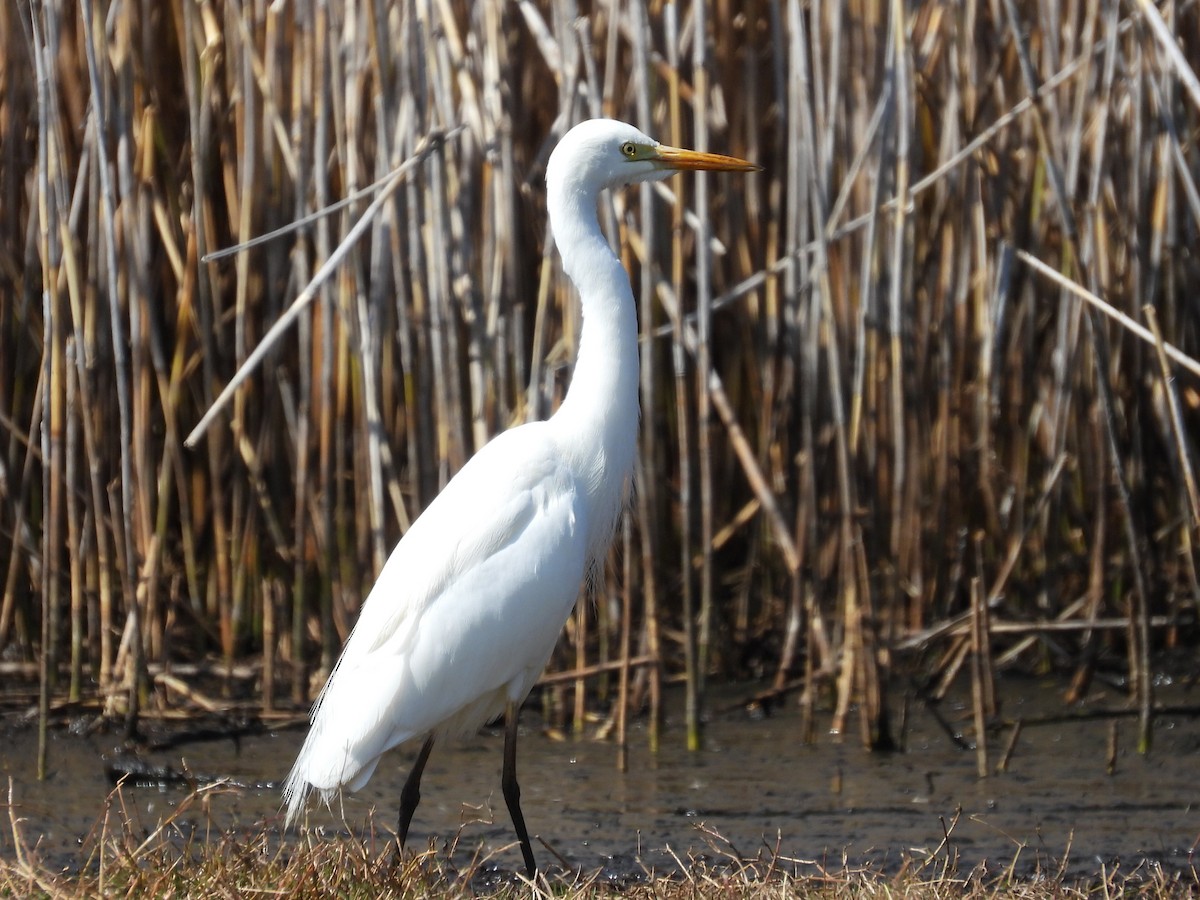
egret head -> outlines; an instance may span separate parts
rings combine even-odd
[[[576,184],[579,188],[595,191],[627,184],[662,179],[679,170],[754,171],[760,168],[744,160],[713,154],[670,147],[659,143],[631,125],[611,119],[594,119],[579,123],[563,137],[551,155],[547,168],[547,183]]]

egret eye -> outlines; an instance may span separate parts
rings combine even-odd
[[[637,147],[635,143],[631,141],[627,141],[621,145],[621,151],[628,159],[635,159],[637,154]]]

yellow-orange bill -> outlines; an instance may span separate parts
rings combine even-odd
[[[655,149],[658,161],[669,168],[681,170],[702,170],[747,172],[760,171],[762,167],[743,159],[711,153],[683,149],[659,144]]]

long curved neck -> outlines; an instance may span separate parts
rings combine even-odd
[[[551,225],[565,271],[580,293],[583,317],[577,360],[566,397],[551,421],[557,425],[566,450],[592,489],[598,521],[589,525],[594,541],[607,541],[620,509],[624,483],[632,469],[637,438],[639,377],[636,310],[628,276],[607,243],[599,227],[594,192],[565,190],[553,184],[548,186],[548,203]],[[613,488],[602,497],[605,486]]]

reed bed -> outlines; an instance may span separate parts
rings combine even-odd
[[[689,177],[612,196],[602,216],[633,277],[642,329],[642,429],[635,490],[606,574],[566,628],[542,696],[555,723],[581,730],[597,708],[620,740],[628,714],[659,716],[662,680],[687,678],[693,742],[700,740],[705,678],[770,677],[775,692],[797,691],[812,723],[887,747],[892,674],[915,661],[920,690],[935,697],[958,677],[975,685],[978,728],[996,718],[989,682],[1004,667],[1059,668],[1074,676],[1069,700],[1083,697],[1095,672],[1117,666],[1151,736],[1154,654],[1195,639],[1199,502],[1193,463],[1200,407],[1197,231],[1200,223],[1196,4],[1080,0],[629,2],[412,0],[277,4],[223,0],[58,4],[21,1],[0,9],[0,668],[41,684],[41,707],[83,702],[135,724],[140,713],[239,705],[269,717],[307,707],[392,545],[463,461],[499,430],[552,412],[566,387],[580,315],[546,233],[542,181],[549,148],[571,122],[599,114],[628,119],[663,141],[748,156],[765,168],[750,178]],[[193,448],[183,440],[296,297],[313,297]],[[282,234],[230,257],[209,254],[290,225]]]

